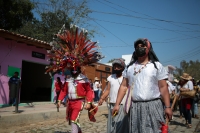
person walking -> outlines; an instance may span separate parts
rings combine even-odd
[[[67,108],[67,118],[72,126],[72,133],[81,132],[79,120],[80,115],[84,107],[87,110],[91,108],[92,98],[92,89],[91,89],[89,81],[86,76],[81,73],[81,69],[82,68],[78,67],[75,74],[73,72],[70,79],[66,80],[65,85],[59,96],[58,101],[58,107],[60,107],[61,102],[68,94],[68,103],[66,104]],[[74,71],[73,69],[72,71]]]
[[[54,87],[56,94],[56,100],[54,104],[57,104],[59,95],[61,90],[62,90],[63,85],[61,81],[60,77],[57,77],[57,79],[54,86],[56,87]]]
[[[191,122],[192,124],[192,120],[191,111],[190,113],[192,106],[192,99],[190,97],[182,96],[181,97],[182,109],[185,120],[186,120],[185,125],[189,128],[190,128],[192,127]],[[183,73],[182,76],[180,76],[182,82],[181,85],[178,86],[180,90],[180,92],[189,91],[193,90],[193,84],[191,80],[190,82],[190,78],[189,74],[185,73]]]
[[[108,117],[107,126],[107,133],[128,133],[129,131],[128,115],[125,114],[123,108],[123,107],[125,103],[125,97],[123,100],[120,104],[120,108],[118,112],[118,115],[114,117],[112,117],[112,110],[115,105],[119,88],[121,83],[123,79],[122,73],[125,67],[125,64],[124,59],[120,58],[121,59],[115,59],[112,63],[113,70],[113,74],[111,75],[107,78],[108,84],[106,89],[102,95],[100,99],[98,104],[101,105],[106,99],[109,95]]]
[[[165,121],[164,114],[168,120],[172,120],[172,112],[170,104],[170,100],[169,93],[166,81],[168,78],[166,69],[162,65],[159,61],[153,50],[151,43],[148,39],[144,38],[135,41],[134,46],[135,50],[133,53],[131,61],[128,65],[123,72],[123,80],[120,86],[117,97],[116,103],[112,111],[113,115],[119,112],[120,108],[120,104],[123,98],[126,93],[127,89],[133,88],[132,93],[132,100],[129,112],[130,112],[129,127],[129,132],[134,133],[160,133],[162,125]],[[161,100],[161,96],[164,103],[165,108],[163,111],[163,106]]]
[[[99,100],[99,92],[100,90],[99,89],[101,86],[99,78],[95,77],[94,79],[93,88],[95,96],[94,98],[94,102],[96,102],[96,104]]]
[[[65,77],[68,70],[71,72],[71,76],[64,84],[64,86],[59,95],[58,100],[57,107],[59,108],[63,99],[68,96],[66,111],[66,118],[71,126],[71,133],[82,133],[80,126],[80,117],[81,113],[84,109],[88,110],[88,116],[90,121],[95,122],[94,114],[96,113],[98,109],[93,103],[92,90],[88,78],[82,73],[86,72],[83,70],[85,66],[95,63],[102,59],[104,57],[95,49],[98,47],[97,42],[93,42],[89,40],[85,30],[79,28],[75,25],[70,25],[70,27],[63,26],[61,30],[54,37],[53,43],[51,41],[52,49],[48,53],[50,63],[46,71],[51,76],[57,73],[62,73]]]

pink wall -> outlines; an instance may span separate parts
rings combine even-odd
[[[10,40],[5,40],[5,39],[0,37],[0,64],[1,68],[0,70],[1,77],[0,78],[0,104],[7,104],[9,96],[8,95],[8,78],[7,80],[6,76],[1,76],[1,75],[7,75],[8,67],[8,66],[19,67],[17,68],[22,68],[22,60],[29,61],[37,63],[46,64],[48,64],[46,56],[45,59],[41,59],[32,57],[32,51],[33,51],[41,53],[46,54],[46,50],[45,49],[37,48],[34,46],[29,46],[23,43],[17,43],[16,41]]]

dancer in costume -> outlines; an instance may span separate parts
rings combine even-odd
[[[61,91],[58,100],[58,107],[60,107],[61,102],[67,94],[68,96],[68,101],[66,105],[67,106],[66,117],[72,127],[71,130],[72,133],[82,133],[79,122],[79,118],[83,109],[84,108],[90,111],[88,113],[90,121],[95,121],[94,115],[98,108],[95,108],[94,104],[92,104],[93,99],[92,94],[92,90],[89,81],[86,76],[82,74],[82,70],[81,67],[98,61],[102,58],[101,54],[93,48],[97,48],[96,42],[92,42],[88,39],[87,34],[84,30],[78,31],[80,30],[77,26],[72,25],[69,30],[66,30],[64,26],[51,44],[53,47],[51,51],[48,51],[50,59],[50,66],[48,66],[46,72],[53,76],[56,73],[61,73],[65,74],[67,71],[71,70],[71,78],[67,79],[62,90]]]
[[[167,73],[165,69],[159,61],[153,50],[151,43],[146,39],[138,39],[134,44],[135,52],[133,52],[132,58],[130,63],[123,72],[123,77],[124,77],[119,90],[115,106],[113,109],[112,113],[119,113],[120,108],[120,104],[125,94],[128,87],[133,85],[132,98],[132,102],[130,107],[129,132],[132,133],[160,133],[161,131],[162,124],[165,123],[164,112],[169,121],[172,117],[172,111],[170,107],[170,103],[169,92],[167,86],[166,80],[168,79]],[[165,109],[163,111],[163,106],[160,97],[162,96],[165,105]]]
[[[112,110],[115,105],[119,88],[123,78],[122,73],[125,67],[125,65],[124,60],[120,58],[121,59],[115,59],[112,64],[113,70],[113,74],[111,75],[107,78],[108,84],[107,88],[100,98],[99,105],[102,105],[103,101],[104,102],[108,95],[109,95],[110,102],[109,105],[108,114],[107,129],[107,133],[128,133],[129,130],[128,115],[126,115],[123,109],[123,105],[125,104],[125,97],[123,100],[120,104],[120,108],[118,112],[118,115],[114,117],[112,117]]]

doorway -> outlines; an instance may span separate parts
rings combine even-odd
[[[22,61],[22,77],[21,75],[22,82],[20,98],[20,102],[25,102],[23,103],[30,102],[44,102],[51,101],[51,92],[52,80],[48,74],[44,74],[45,72],[45,66],[47,65],[42,64],[25,61]]]

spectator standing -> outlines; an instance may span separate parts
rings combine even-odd
[[[60,77],[57,77],[57,79],[55,83],[55,87],[56,97],[56,102],[54,103],[55,105],[58,101],[58,98],[63,86],[62,82],[61,81]]]
[[[94,102],[98,102],[99,100],[99,92],[100,82],[99,78],[95,77],[94,79],[93,88],[95,96],[94,101]]]
[[[21,82],[19,76],[18,78],[19,74],[18,72],[15,72],[13,76],[10,78],[8,83],[9,87],[9,104],[14,106],[16,101],[17,92],[17,88],[18,90],[21,85]]]

